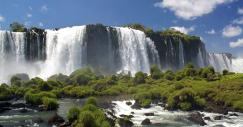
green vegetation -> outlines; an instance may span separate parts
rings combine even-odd
[[[26,29],[24,25],[17,22],[12,22],[14,23],[10,24],[10,30],[14,32],[26,32],[27,31],[27,27]]]
[[[80,109],[76,107],[71,108],[68,113],[68,117],[69,121],[73,123],[72,126],[77,127],[111,127],[111,125],[108,120],[108,119],[103,111],[103,110],[98,107],[97,106],[96,98],[92,97],[91,97],[87,99],[85,105]]]
[[[52,76],[46,81],[39,78],[35,78],[25,81],[15,77],[12,78],[10,86],[2,84],[0,88],[0,100],[8,100],[14,97],[24,97],[27,103],[34,106],[39,105],[43,105],[45,110],[55,110],[58,106],[56,100],[61,97],[82,98],[93,96],[107,96],[128,95],[134,98],[139,106],[144,107],[149,107],[154,100],[166,102],[166,109],[174,110],[179,109],[188,111],[189,110],[195,110],[199,109],[201,110],[208,109],[212,107],[226,108],[233,111],[243,111],[242,105],[243,99],[243,74],[235,74],[224,70],[223,74],[215,72],[212,67],[208,67],[197,69],[192,64],[188,64],[185,68],[176,72],[170,71],[163,72],[155,65],[151,67],[150,71],[151,75],[141,72],[137,72],[133,78],[128,75],[97,76],[92,70],[87,68],[76,70],[69,76],[60,74]],[[93,97],[87,100],[86,105],[83,109],[93,109],[96,105],[96,99]],[[73,115],[72,111],[70,111],[70,121],[76,118],[77,115]]]

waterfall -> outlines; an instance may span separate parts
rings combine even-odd
[[[47,34],[46,39],[46,45],[47,43],[46,51],[47,57],[43,65],[43,69],[40,74],[40,76],[46,78],[54,74],[58,73],[69,74],[76,69],[84,67],[86,64],[86,45],[87,45],[84,41],[85,32],[86,28],[85,26],[77,26],[73,27],[70,27],[64,28],[57,30],[46,30]]]
[[[16,73],[28,73],[31,75],[35,75],[37,70],[32,67],[35,66],[35,64],[31,65],[27,62],[25,58],[26,54],[25,55],[26,44],[25,33],[18,32],[0,31],[0,75],[0,81],[3,82],[7,82],[10,76]]]
[[[116,29],[117,31],[119,43],[119,50],[122,64],[121,71],[130,71],[133,76],[136,72],[141,71],[148,73],[149,73],[150,67],[148,55],[147,50],[146,40],[146,36],[143,32],[136,30],[135,30],[128,28],[119,28],[117,27]]]
[[[18,32],[0,31],[0,82],[6,82],[14,73],[27,73],[30,77],[34,77],[38,76],[45,79],[54,74],[61,73],[68,75],[75,70],[80,68],[89,67],[103,74],[111,74],[124,72],[126,73],[130,72],[133,76],[138,71],[149,73],[151,65],[155,64],[163,70],[168,69],[177,70],[183,68],[185,64],[191,62],[197,66],[195,67],[204,67],[210,65],[214,67],[216,71],[220,72],[225,69],[236,72],[243,72],[242,67],[242,59],[232,59],[229,54],[219,54],[211,53],[207,55],[204,45],[200,42],[186,43],[178,37],[163,37],[159,42],[155,42],[150,38],[147,37],[144,32],[130,28],[116,27],[108,27],[101,25],[88,25],[84,26],[76,26],[63,28],[56,30],[46,30],[32,29],[26,32]]]
[[[179,61],[180,65],[179,63],[180,68],[183,68],[185,65],[184,50],[183,44],[180,38],[179,41]]]
[[[232,66],[231,62],[232,63],[231,59],[227,54],[223,53],[210,53],[208,54],[209,64],[210,66],[214,67],[214,68],[217,72],[221,72],[226,69],[227,70],[232,71]]]
[[[158,52],[154,43],[150,38],[146,38],[146,43],[148,47],[147,46],[148,52],[149,55],[150,53],[149,57],[150,59],[149,62],[150,60],[150,65],[157,65],[161,70],[161,64],[159,58],[160,60]]]

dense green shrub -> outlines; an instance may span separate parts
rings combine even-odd
[[[94,97],[90,97],[86,100],[85,104],[91,104],[97,106],[97,99]]]
[[[43,97],[42,100],[43,106],[44,104],[44,109],[47,110],[56,110],[58,107],[59,106],[56,99],[45,97]]]
[[[164,77],[165,79],[170,80],[170,81],[175,79],[175,76],[173,72],[171,71],[166,71]]]
[[[79,114],[79,118],[76,125],[74,126],[77,127],[98,127],[96,123],[95,118],[92,112],[88,111],[84,111]]]
[[[70,79],[73,85],[74,84],[83,85],[87,85],[90,80],[92,80],[96,79],[96,75],[90,70],[92,69],[86,68],[82,69],[79,69],[75,71],[70,74]]]
[[[10,86],[8,86],[5,84],[1,84],[0,87],[0,101],[5,101],[10,99],[14,96],[13,95],[9,87]]]
[[[14,22],[10,24],[10,30],[14,32],[26,32],[27,31],[27,27],[26,29],[24,25],[17,22]]]
[[[161,78],[162,77],[162,73],[158,67],[157,65],[152,65],[150,69],[151,78],[156,80]]]
[[[45,97],[52,98],[56,98],[56,95],[50,92],[39,92],[35,90],[29,90],[25,95],[24,97],[27,104],[28,103],[32,105],[38,105],[43,104],[43,100],[41,100]]]
[[[38,85],[38,88],[42,91],[50,91],[54,88],[46,82],[42,82],[42,83]]]
[[[80,108],[76,107],[71,107],[73,108],[70,108],[68,112],[67,117],[70,122],[73,122],[78,119],[78,117],[80,113]]]
[[[145,79],[146,77],[144,73],[142,72],[138,72],[135,74],[134,81],[135,84],[140,84],[145,83]]]
[[[223,72],[223,75],[225,75],[229,74],[229,71],[227,70],[223,70],[222,74]]]

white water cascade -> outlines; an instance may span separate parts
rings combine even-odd
[[[85,29],[87,28],[84,26],[79,26],[75,27],[69,27],[60,29],[56,31],[54,30],[46,30],[47,34],[46,41],[46,46],[47,44],[46,51],[47,57],[45,63],[44,61],[43,67],[39,76],[45,78],[46,78],[54,74],[61,73],[65,74],[69,74],[76,69],[84,67],[86,63],[86,44],[84,41]]]
[[[141,71],[148,73],[149,73],[150,66],[149,61],[147,50],[146,36],[143,32],[136,30],[135,30],[128,28],[116,28],[118,33],[119,49],[120,54],[121,58],[122,66],[122,70],[120,71],[130,71],[133,76],[136,72]]]
[[[184,50],[184,49],[182,41],[179,39],[179,56],[180,68],[183,68],[185,65]]]
[[[99,50],[98,42],[92,42],[92,45],[87,42],[89,36],[87,34],[87,26],[76,26],[72,27],[63,28],[56,30],[45,30],[46,32],[45,43],[39,41],[35,50],[37,53],[38,58],[30,61],[26,59],[26,55],[30,55],[32,59],[32,52],[27,52],[27,46],[26,33],[19,33],[3,31],[0,31],[0,81],[3,82],[7,82],[12,75],[18,73],[27,73],[31,78],[38,76],[45,79],[54,74],[62,73],[68,75],[76,69],[86,67],[91,65],[89,64],[97,65],[87,59],[93,59],[93,55],[88,53],[88,49],[92,48],[92,53],[96,53],[98,55],[95,50]],[[149,73],[150,68],[151,64],[155,64],[160,65],[159,60],[159,56],[153,41],[147,37],[143,32],[129,28],[114,27],[114,28],[107,29],[107,34],[109,50],[102,49],[103,53],[108,55],[109,58],[104,58],[112,65],[117,65],[117,68],[111,68],[116,72],[131,72],[132,75],[139,71]],[[45,52],[46,58],[43,60],[39,60],[39,47],[45,45]],[[120,62],[112,61],[115,59],[119,59]],[[115,51],[119,55],[113,55]],[[114,41],[114,37],[117,39],[117,41]],[[32,50],[33,47],[28,47]],[[119,47],[114,47],[116,45]],[[97,33],[90,33],[93,34]]]
[[[214,68],[217,72],[221,72],[226,69],[227,70],[232,71],[232,69],[234,65],[232,63],[231,58],[228,58],[230,57],[226,54],[224,53],[209,53],[208,56],[209,64],[214,67]]]
[[[36,64],[31,64],[25,60],[25,33],[17,32],[0,31],[0,82],[7,82],[10,77],[10,75],[17,73],[27,73],[31,75],[37,75],[37,72],[38,68],[36,68]]]

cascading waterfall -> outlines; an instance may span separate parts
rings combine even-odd
[[[184,50],[184,49],[182,41],[179,39],[179,56],[180,68],[183,68],[185,65]]]
[[[6,82],[14,73],[27,73],[31,77],[39,76],[43,78],[47,78],[52,75],[58,73],[69,74],[78,68],[89,67],[96,69],[105,74],[112,74],[116,73],[129,72],[133,75],[139,71],[149,73],[151,64],[157,64],[162,70],[168,69],[177,70],[183,68],[187,63],[191,62],[198,67],[204,67],[210,65],[214,67],[216,71],[220,72],[225,69],[236,72],[243,72],[242,67],[243,59],[233,59],[227,54],[219,54],[211,53],[207,55],[204,45],[200,42],[185,43],[180,38],[174,37],[166,37],[156,43],[146,36],[144,32],[130,28],[116,27],[107,27],[100,25],[88,25],[86,26],[78,26],[63,28],[56,30],[31,30],[26,32],[18,32],[0,31],[0,82]]]
[[[232,62],[230,56],[226,55],[228,54],[222,53],[209,53],[208,55],[209,65],[213,66],[214,68],[217,72],[221,72],[226,69],[227,70],[232,71]]]
[[[34,67],[37,65],[35,64],[31,64],[24,58],[26,57],[25,52],[26,41],[25,38],[25,33],[20,32],[16,32],[0,31],[0,60],[1,58],[0,65],[0,81],[3,82],[8,82],[9,77],[13,74],[18,73],[27,73],[31,75],[37,75],[37,72],[38,68]]]
[[[76,26],[78,27],[73,27],[63,28],[56,31],[57,30],[46,30],[47,34],[46,40],[47,46],[46,55],[47,53],[47,58],[43,65],[43,69],[40,74],[40,76],[46,78],[54,74],[58,73],[69,74],[76,69],[84,67],[86,64],[87,59],[86,58],[87,53],[86,52],[86,42],[84,42],[85,31],[86,27],[84,26]]]
[[[117,32],[118,32],[119,48],[122,64],[121,70],[124,71],[130,71],[133,76],[136,72],[141,71],[148,73],[149,73],[150,66],[149,61],[147,50],[146,40],[146,36],[143,32],[136,30],[135,30],[128,28],[116,28]]]

